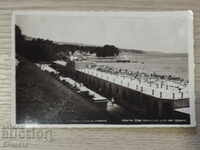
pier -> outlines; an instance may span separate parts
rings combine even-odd
[[[80,69],[76,69],[74,77],[80,82],[87,86],[89,88],[109,99],[114,99],[116,103],[126,108],[131,111],[136,111],[141,114],[146,115],[161,117],[167,116],[171,116],[177,108],[182,108],[189,107],[189,101],[188,94],[183,94],[183,90],[182,92],[172,89],[169,85],[161,87],[146,84],[140,81],[121,76],[114,75],[109,73],[101,72],[97,70],[93,69],[85,68]]]

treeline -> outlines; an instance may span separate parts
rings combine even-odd
[[[115,56],[117,56],[119,53],[119,49],[112,45],[105,45],[104,47],[100,47],[96,48],[96,56],[99,57]]]
[[[37,61],[47,61],[56,59],[56,52],[55,50],[56,44],[55,44],[51,41],[50,40],[46,40],[34,38],[30,40],[29,38],[28,40],[26,36],[22,34],[21,30],[17,25],[15,28],[15,37],[16,53],[34,62]]]
[[[39,61],[45,61],[56,60],[62,58],[67,58],[71,52],[72,54],[76,51],[84,52],[92,54],[92,53],[96,53],[96,56],[101,57],[111,56],[115,56],[119,54],[119,49],[114,46],[110,45],[105,45],[104,47],[92,46],[75,45],[69,44],[64,44],[56,43],[52,41],[39,38],[29,38],[22,34],[22,33],[21,29],[17,26],[15,26],[15,39],[16,53],[34,62]]]

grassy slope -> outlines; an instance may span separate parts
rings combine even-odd
[[[17,66],[16,77],[16,90],[17,118],[17,122],[20,123],[24,122],[24,120],[28,120],[33,122],[50,123],[70,123],[71,120],[103,119],[107,119],[107,114],[103,111],[97,108],[97,107],[90,103],[79,95],[75,93],[47,73],[42,71],[33,64],[29,62],[22,62]]]

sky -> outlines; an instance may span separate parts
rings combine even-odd
[[[15,22],[21,29],[23,34],[28,36],[41,38],[55,41],[60,42],[79,43],[93,45],[102,46],[106,44],[111,44],[117,47],[127,49],[133,49],[149,51],[156,51],[174,53],[186,53],[191,46],[192,24],[192,20],[191,13],[185,11],[183,12],[149,12],[113,13],[115,12],[108,13],[100,12],[102,13],[94,12],[78,12],[64,13],[66,12],[58,13],[39,13],[41,12],[33,13],[21,13],[17,14],[15,18]]]

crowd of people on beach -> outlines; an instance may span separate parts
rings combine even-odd
[[[185,79],[176,76],[170,75],[161,75],[154,72],[146,73],[147,72],[135,71],[131,71],[127,69],[123,69],[115,67],[112,67],[104,65],[100,65],[92,64],[93,65],[88,65],[87,68],[94,69],[98,71],[115,75],[120,76],[131,79],[132,80],[138,80],[139,82],[146,83],[150,85],[152,85],[154,84],[158,86],[166,85],[167,83],[167,86],[175,88],[179,90],[183,89],[183,88],[187,87],[188,83],[188,80],[183,80]]]

